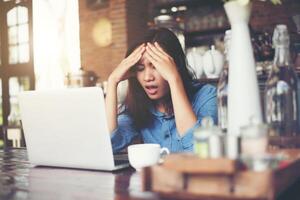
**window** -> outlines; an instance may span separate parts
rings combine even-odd
[[[13,108],[18,110],[18,100],[17,96],[21,91],[34,89],[34,83],[35,85],[32,50],[32,0],[0,0],[0,74],[1,85],[0,90],[0,126],[7,126],[8,122],[8,117],[10,112]],[[1,132],[0,137],[1,139]]]
[[[29,35],[28,14],[28,10],[26,7],[22,6],[18,6],[13,8],[7,13],[7,25],[8,37],[9,59],[9,64],[26,63],[29,61]]]
[[[74,0],[33,0],[34,5],[33,10],[33,16],[34,48],[34,60],[36,84],[36,89],[38,90],[48,88],[60,88],[64,86],[64,77],[69,73],[77,72],[80,68],[80,57],[79,22],[78,1]]]

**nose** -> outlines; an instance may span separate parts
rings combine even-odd
[[[150,81],[153,81],[154,79],[153,68],[151,67],[146,67],[144,71],[144,81],[148,81],[146,82]]]

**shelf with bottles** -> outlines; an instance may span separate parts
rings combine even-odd
[[[152,16],[152,19],[156,20],[156,18],[163,15],[173,17],[174,21],[181,22],[174,25],[180,27],[184,32],[186,40],[187,46],[195,46],[207,41],[213,39],[215,35],[224,35],[225,30],[229,29],[229,23],[224,10],[221,0],[206,0],[202,1],[196,0],[157,0],[152,2],[152,8],[150,16]]]
[[[219,52],[223,53],[225,49],[224,46],[224,38],[223,34],[217,34],[212,37],[210,35],[206,36],[205,33],[203,36],[191,37],[186,37],[186,50],[187,60],[190,65],[194,71],[199,72],[196,74],[198,78],[204,76],[203,70],[205,67],[203,63],[203,58],[206,51],[214,45]],[[259,86],[262,91],[265,87],[265,83],[273,62],[272,60],[274,56],[274,49],[272,49],[272,33],[265,31],[251,31],[252,44],[254,48],[254,53],[256,60],[256,69],[259,82]],[[212,83],[216,83],[218,80],[210,80],[205,78],[201,81]],[[196,58],[190,59],[191,55],[191,54]],[[224,31],[226,30],[219,29],[219,31]],[[191,59],[193,62],[190,62]]]
[[[266,73],[262,73],[264,74],[258,74],[257,79],[258,77],[258,83],[261,90],[264,90],[265,86],[265,84],[268,78],[268,74]],[[205,77],[202,77],[196,80],[199,82],[203,83],[207,83],[215,85],[218,83],[219,79],[220,78],[208,78],[204,76]],[[300,77],[300,72],[297,72],[297,76]]]
[[[274,56],[274,49],[272,45],[272,38],[273,34],[271,31],[265,30],[252,30],[251,33],[251,40],[253,48],[253,52],[255,57],[255,60],[258,62],[270,61],[273,60]]]
[[[211,84],[216,86],[218,84],[219,80],[219,78],[209,78],[203,77],[199,79],[197,79],[198,82],[203,83]],[[267,75],[260,75],[259,77],[258,75],[258,80],[260,88],[263,89],[266,81],[267,79]]]

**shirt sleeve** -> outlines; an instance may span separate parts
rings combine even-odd
[[[193,134],[195,129],[200,125],[203,118],[208,116],[212,117],[213,120],[216,125],[217,121],[217,92],[215,87],[211,85],[205,85],[200,89],[198,90],[193,99],[192,106],[197,118],[197,121],[194,126],[187,130],[187,131],[181,138],[178,133],[178,139],[180,139],[183,146],[184,151],[192,151],[193,149]]]
[[[215,87],[211,85],[207,84],[208,85],[204,85],[196,94],[193,103],[193,107],[194,111],[197,116],[199,122],[201,122],[204,117],[208,117],[209,115],[213,120],[215,125],[216,124],[217,124],[218,119],[217,114],[217,92],[216,87]]]
[[[114,154],[115,153],[121,150],[127,146],[132,142],[134,138],[138,136],[138,132],[135,127],[134,127],[132,118],[127,114],[124,113],[119,115],[117,120],[118,126],[111,134],[111,141]]]

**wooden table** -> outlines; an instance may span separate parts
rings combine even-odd
[[[108,172],[85,170],[45,167],[34,167],[28,162],[26,149],[11,149],[9,150],[0,150],[0,199],[27,199],[40,200],[47,199],[51,200],[64,199],[62,200],[74,199],[78,200],[82,199],[87,200],[91,199],[112,200],[140,199],[143,200],[170,199],[175,199],[179,197],[175,195],[163,197],[151,192],[142,192],[141,174],[136,172],[131,168],[113,173]],[[283,194],[280,198],[286,200],[300,199],[300,179],[296,184]],[[193,197],[185,196],[187,197],[181,197],[183,199],[193,199]],[[213,198],[204,198],[207,199],[215,199]]]
[[[140,174],[131,168],[115,172],[108,172],[88,170],[69,169],[48,167],[34,167],[28,162],[26,149],[11,149],[9,150],[0,150],[0,199],[29,199],[40,200],[44,199],[55,200],[63,200],[74,199],[78,200],[82,199],[86,200],[93,199],[109,200],[124,199],[147,199],[145,200],[159,199],[158,195],[148,192],[142,192],[141,187]]]

